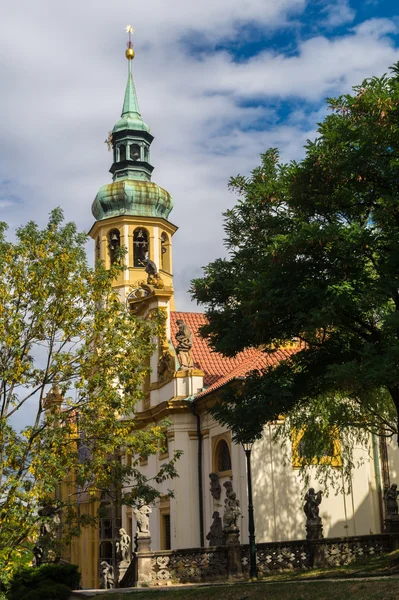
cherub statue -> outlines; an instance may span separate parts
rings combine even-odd
[[[115,587],[114,568],[109,564],[105,561],[100,562],[101,576],[101,585],[102,589],[112,589]]]
[[[386,511],[386,515],[398,515],[398,503],[397,499],[399,495],[399,491],[397,489],[397,484],[392,484],[391,487],[384,487],[384,498]]]
[[[221,495],[221,486],[219,481],[219,477],[217,473],[213,472],[209,474],[210,482],[210,490],[211,494],[214,499],[219,500]]]
[[[130,561],[129,552],[131,539],[124,528],[120,528],[119,533],[120,537],[118,541],[116,541],[116,552],[121,561],[128,562]]]
[[[308,520],[320,520],[319,513],[319,506],[321,502],[322,496],[322,491],[315,493],[314,488],[310,488],[305,496],[305,500],[304,511],[306,516]]]
[[[223,534],[222,521],[219,512],[215,511],[212,515],[213,521],[211,525],[210,530],[206,537],[209,542],[209,546],[218,546],[223,545]]]
[[[133,508],[133,512],[136,519],[137,529],[137,533],[144,533],[148,535],[150,534],[149,527],[149,516],[152,511],[149,505],[144,504],[139,507]]]
[[[238,518],[241,513],[240,502],[236,497],[236,493],[231,491],[225,501],[225,508],[223,518],[223,525],[224,529],[233,529],[237,528],[237,524]]]

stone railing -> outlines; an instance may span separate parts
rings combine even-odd
[[[324,550],[325,565],[329,566],[338,566],[347,565],[354,561],[387,553],[392,549],[391,536],[384,534],[378,535],[360,536],[348,538],[328,538],[317,542]]]
[[[257,567],[260,575],[275,571],[313,568],[319,566],[340,566],[347,565],[356,560],[388,553],[391,548],[390,536],[385,534],[361,536],[346,538],[327,538],[315,541],[309,541],[305,540],[285,542],[257,544]],[[244,576],[249,570],[249,546],[244,544],[241,548],[242,566]]]
[[[300,569],[310,568],[312,563],[311,556],[311,549],[308,541],[298,541],[271,543],[265,543],[257,544],[257,563],[258,571],[260,575],[273,571]],[[242,567],[244,576],[249,570],[249,545],[241,545],[241,551]]]
[[[165,585],[169,583],[196,583],[210,581],[225,580],[232,577],[248,577],[249,569],[249,545],[239,545],[234,547],[234,551],[242,566],[242,574],[232,570],[231,547],[226,546],[137,553],[124,578],[121,582],[122,587],[144,584],[154,586]],[[257,565],[259,576],[264,576],[272,572],[312,568],[324,566],[337,566],[346,565],[358,559],[384,554],[399,546],[399,537],[387,534],[342,538],[327,538],[314,541],[303,540],[271,543],[257,543]]]
[[[153,584],[163,584],[168,581],[179,583],[196,583],[206,581],[222,580],[228,578],[227,559],[227,552],[225,547],[219,547],[215,548],[198,548],[175,551],[170,551],[154,552],[151,558],[151,574]]]

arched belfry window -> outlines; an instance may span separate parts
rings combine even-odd
[[[136,161],[140,161],[140,146],[137,144],[133,144],[129,146],[130,152],[130,160]]]
[[[100,238],[98,235],[96,242],[96,260],[99,261],[101,257],[100,239]]]
[[[119,152],[120,162],[124,162],[126,159],[126,146],[123,144],[122,143],[119,147]]]
[[[164,231],[161,235],[161,269],[167,272],[171,273],[170,254],[170,244],[168,236]]]
[[[133,263],[134,267],[144,267],[143,260],[148,257],[148,253],[149,239],[148,232],[143,228],[138,228],[134,230],[133,237],[133,251],[134,261]]]
[[[119,230],[115,229],[114,229],[109,232],[108,236],[109,240],[109,245],[110,261],[112,265],[115,262],[116,258],[116,252],[120,247],[120,234]]]
[[[217,472],[219,473],[227,471],[231,471],[231,460],[230,449],[228,444],[225,439],[220,439],[216,447],[215,459],[216,467]]]

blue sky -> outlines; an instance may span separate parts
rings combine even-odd
[[[32,218],[44,225],[49,211],[60,204],[68,219],[76,221],[81,229],[89,230],[92,224],[91,204],[100,186],[110,181],[109,169],[111,159],[103,140],[120,115],[127,72],[124,26],[133,24],[136,54],[133,69],[141,111],[155,138],[152,146],[153,180],[173,194],[175,207],[169,219],[179,227],[173,246],[177,309],[196,310],[186,292],[191,278],[200,275],[202,266],[223,253],[222,212],[236,201],[226,188],[230,175],[247,174],[257,165],[259,154],[269,147],[279,147],[284,160],[300,159],[306,139],[316,137],[316,125],[325,115],[325,97],[347,92],[364,78],[387,72],[389,66],[399,59],[399,12],[394,1],[316,0],[203,0],[194,4],[185,0],[148,0],[139,4],[126,0],[69,1],[61,4],[52,0],[4,2],[0,9],[0,74],[2,85],[0,99],[0,216],[12,229]]]

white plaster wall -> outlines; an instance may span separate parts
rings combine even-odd
[[[305,538],[305,516],[303,512],[303,499],[305,491],[298,470],[293,468],[291,462],[291,449],[288,445],[285,450],[273,441],[273,426],[267,425],[262,439],[254,445],[252,456],[252,472],[256,535],[259,542]],[[330,490],[328,497],[325,493],[319,509],[323,524],[325,537],[363,535],[381,532],[378,508],[378,500],[373,461],[369,456],[366,449],[359,448],[355,452],[355,464],[360,458],[364,462],[353,473],[351,494],[343,494]],[[317,490],[321,487],[313,477],[309,484]],[[243,526],[247,530],[247,515],[244,513]],[[336,468],[336,478],[342,477],[341,470]]]
[[[156,486],[162,495],[166,495],[172,489],[175,497],[170,499],[171,531],[171,541],[172,549],[195,547],[200,546],[199,519],[198,479],[197,455],[198,441],[194,435],[196,428],[196,420],[193,414],[189,413],[172,415],[169,419],[172,423],[168,428],[168,433],[174,435],[168,441],[169,458],[161,459],[158,454],[148,457],[148,464],[140,466],[140,470],[147,478],[153,478],[159,470],[161,465],[172,458],[174,450],[183,450],[183,456],[175,465],[179,476],[172,480],[168,480]],[[150,527],[152,542],[152,550],[160,549],[160,516],[159,505],[154,505],[150,520]],[[123,517],[123,522],[127,524],[127,512],[124,508]],[[135,528],[135,523],[133,523],[133,531]]]
[[[252,474],[256,538],[258,542],[304,539],[306,535],[303,499],[305,491],[298,470],[293,468],[291,463],[290,448],[284,450],[272,440],[273,426],[267,425],[263,438],[254,445],[252,453]],[[169,459],[175,450],[183,450],[183,455],[176,465],[179,477],[162,483],[157,489],[165,495],[171,488],[176,496],[170,500],[172,549],[196,547],[200,545],[198,483],[198,441],[196,437],[196,417],[189,413],[181,413],[170,416],[172,423],[167,430],[175,435],[169,442]],[[366,453],[365,449],[357,449],[357,457],[363,456],[364,462],[353,474],[352,492],[345,495],[331,491],[328,497],[324,495],[320,508],[325,537],[330,537],[374,534],[381,532],[378,496],[373,461]],[[209,415],[201,415],[201,428],[204,433],[202,466],[205,546],[209,545],[206,538],[212,522],[212,514],[217,509],[223,517],[225,493],[223,483],[231,477],[220,478],[222,492],[220,500],[213,499],[210,493],[209,473],[213,471],[212,458],[212,438],[226,431],[223,427],[213,421]],[[242,447],[232,444],[231,449],[233,488],[241,504],[242,512],[240,523],[242,544],[248,542],[248,519],[246,461]],[[156,505],[150,518],[153,550],[160,549],[160,518],[159,509]],[[148,464],[140,468],[149,478],[154,477],[163,461],[158,455],[149,457]],[[390,450],[391,482],[399,475],[399,451],[393,446]],[[320,485],[312,481],[313,486],[318,490]],[[341,476],[341,469],[336,469],[337,477]]]
[[[298,470],[292,467],[290,447],[285,450],[273,441],[273,426],[267,425],[263,438],[254,445],[252,452],[252,475],[256,538],[260,542],[302,539],[306,536],[305,517],[303,510],[303,499],[305,491]],[[363,458],[363,464],[353,472],[352,492],[348,494],[336,494],[333,489],[328,496],[324,495],[320,508],[320,513],[323,523],[325,537],[364,535],[381,532],[378,494],[372,457],[368,456],[367,450],[359,448],[356,452],[355,461],[359,458]],[[248,516],[246,466],[245,454],[242,447],[232,444],[232,484],[242,507],[241,526],[241,543],[248,543]],[[211,447],[212,437],[224,432],[224,428],[211,422],[209,418],[204,420],[204,424],[209,426],[209,437],[204,442],[204,453],[203,476],[206,488],[204,493],[205,527],[205,537],[210,528],[213,510],[219,510],[222,517],[225,494],[224,488],[219,502],[212,499],[209,489],[209,474],[212,469]],[[318,490],[319,486],[315,480],[310,483]],[[341,477],[341,471],[337,467],[336,472],[337,477]],[[220,481],[223,489],[224,477]],[[399,456],[397,462],[399,474]]]
[[[391,438],[387,440],[388,460],[388,464],[390,480],[391,486],[393,483],[397,483],[399,487],[399,451],[398,444],[396,438]]]
[[[189,397],[195,394],[203,388],[203,377],[197,376],[188,376],[176,378],[177,386],[176,391],[176,395],[183,397]]]

